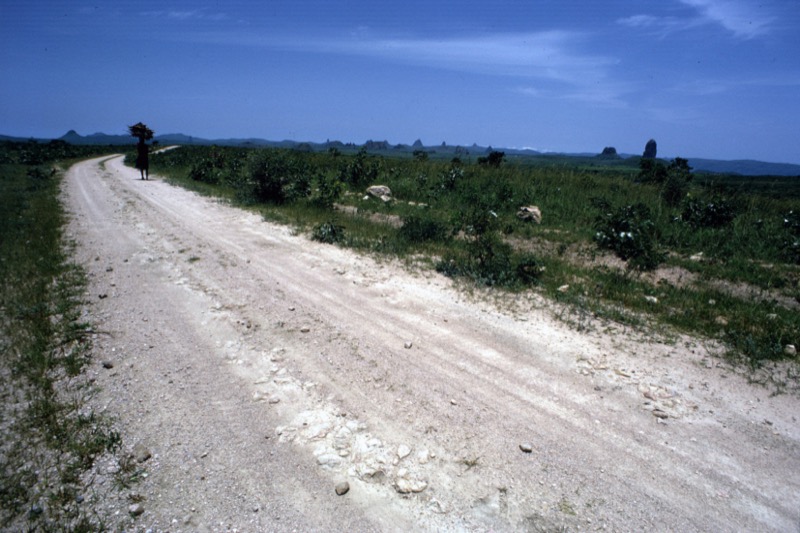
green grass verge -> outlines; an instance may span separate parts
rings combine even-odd
[[[120,449],[120,438],[107,421],[86,409],[86,400],[92,393],[91,383],[80,377],[90,359],[91,342],[81,316],[86,279],[82,269],[70,261],[70,245],[64,239],[65,213],[58,199],[60,176],[49,167],[6,162],[0,165],[0,314],[0,364],[2,404],[0,408],[0,431],[3,435],[0,451],[0,529],[36,531],[97,531],[105,526],[91,505],[85,474],[100,455]],[[39,163],[49,160],[49,155],[36,152],[36,147],[27,145],[28,155]],[[18,149],[5,152],[20,155]]]

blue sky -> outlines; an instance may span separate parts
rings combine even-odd
[[[364,142],[368,139],[404,143],[486,145],[566,152],[599,152],[608,145],[624,153],[641,153],[648,138],[657,139],[660,157],[702,157],[800,163],[800,2],[796,0],[712,0],[370,1],[302,0],[250,2],[238,1],[70,1],[4,0],[0,5],[0,134],[57,137],[72,128],[85,135],[96,132],[123,133],[128,125],[142,120],[158,133],[184,133],[206,138],[257,137],[280,140]]]

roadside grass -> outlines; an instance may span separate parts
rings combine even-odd
[[[21,146],[3,146],[0,167],[0,337],[0,372],[2,376],[0,418],[0,528],[8,530],[45,531],[97,531],[105,526],[90,504],[91,481],[84,477],[99,456],[118,450],[121,444],[119,434],[112,430],[109,422],[87,409],[86,402],[93,392],[92,384],[81,376],[90,359],[89,325],[81,318],[86,279],[81,268],[70,261],[70,245],[64,238],[65,213],[58,199],[60,176],[44,163],[53,164],[52,157],[88,155],[92,152],[83,148],[76,153],[59,145],[35,147],[26,143]],[[21,156],[35,165],[8,161]]]
[[[284,176],[303,168],[302,184],[307,192],[289,200],[254,199],[250,191],[256,179],[247,166],[258,150],[211,147],[185,147],[152,157],[153,169],[174,183],[259,210],[266,219],[293,226],[319,240],[431,267],[469,283],[515,291],[536,291],[567,307],[561,317],[576,317],[581,328],[596,322],[615,322],[644,331],[683,333],[723,342],[732,361],[756,369],[769,362],[798,363],[787,347],[800,343],[800,267],[796,250],[800,237],[787,218],[798,211],[797,186],[783,179],[743,180],[736,177],[702,176],[686,185],[681,202],[667,202],[662,183],[640,180],[635,164],[595,167],[588,159],[571,165],[566,158],[516,159],[496,167],[443,159],[392,158],[360,152],[348,155],[272,150],[273,154],[257,156],[273,161],[272,176],[259,174],[272,187],[288,187],[288,194],[296,193]],[[620,242],[612,242],[628,261],[622,261],[598,245],[598,232],[618,238],[607,226],[611,220],[628,226]],[[540,225],[520,220],[515,214],[522,205],[537,205],[544,215]],[[365,194],[366,186],[375,183],[391,187],[393,200],[385,202]],[[331,183],[342,188],[333,201],[319,202],[320,190],[335,190]],[[642,270],[634,269],[636,254],[650,254]],[[679,271],[681,280],[658,275],[662,271]],[[633,215],[644,217],[640,221],[624,219]]]

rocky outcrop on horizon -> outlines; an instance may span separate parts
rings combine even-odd
[[[649,159],[655,159],[657,155],[657,144],[654,139],[650,139],[646,144],[642,157]]]

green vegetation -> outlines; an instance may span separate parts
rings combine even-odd
[[[0,431],[3,435],[0,445],[0,529],[35,531],[98,531],[102,524],[84,498],[88,497],[84,473],[89,470],[97,457],[120,446],[120,439],[107,422],[85,408],[85,400],[92,392],[88,382],[79,378],[89,359],[90,341],[87,335],[87,325],[81,321],[81,308],[85,282],[83,270],[69,261],[69,249],[62,233],[65,215],[58,201],[59,175],[54,168],[42,165],[61,159],[96,155],[103,150],[96,147],[77,147],[58,142],[47,143],[0,143],[0,277],[2,284],[0,295],[0,395]]]
[[[152,157],[153,170],[184,186],[246,204],[275,221],[292,224],[321,241],[425,264],[447,275],[484,286],[537,291],[567,305],[569,315],[611,320],[631,325],[647,325],[723,341],[732,354],[754,366],[785,358],[784,346],[800,342],[800,240],[797,210],[800,188],[784,179],[695,176],[684,158],[669,162],[642,159],[637,169],[630,160],[551,157],[509,157],[493,150],[473,163],[426,153],[403,157],[375,155],[363,150],[321,152],[213,147],[184,147]],[[516,217],[519,206],[538,205],[544,216],[540,225]],[[364,193],[371,183],[389,186],[393,197],[386,202]]]

